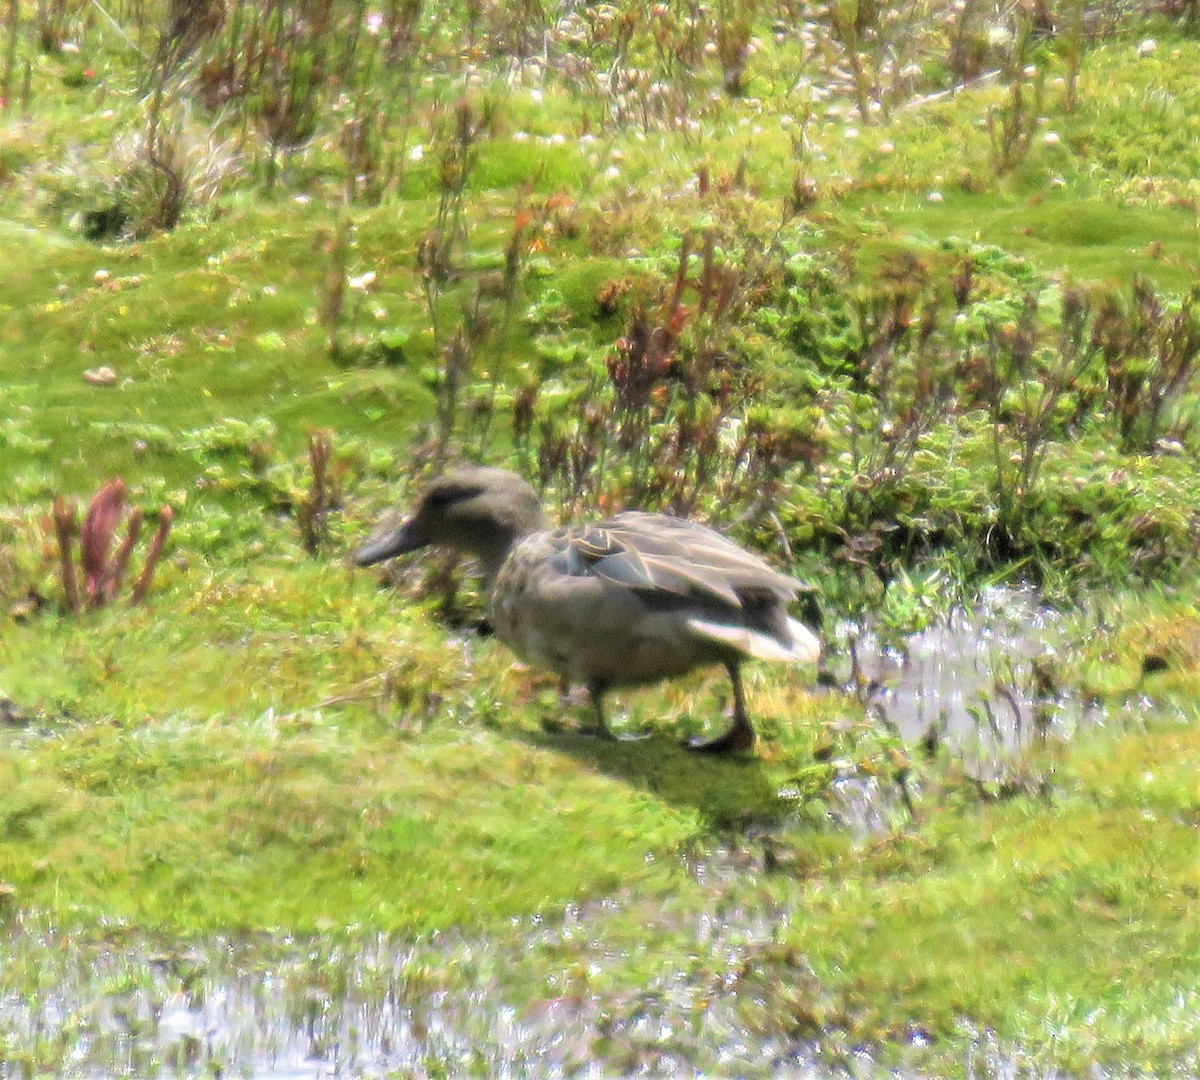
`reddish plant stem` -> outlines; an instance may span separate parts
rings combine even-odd
[[[131,554],[139,536],[144,517],[143,511],[136,507],[131,513],[124,540],[116,555],[106,569],[102,584],[103,602],[111,601],[118,593],[126,572]]]
[[[134,604],[142,603],[148,592],[155,568],[160,558],[170,531],[174,513],[170,506],[164,506],[160,512],[158,527],[150,543],[143,568],[135,587],[132,598]]]
[[[73,502],[67,502],[61,495],[55,499],[53,510],[54,526],[59,550],[61,574],[67,610],[72,613],[79,609],[80,599],[74,564],[73,541],[77,529],[78,519],[77,505]]]

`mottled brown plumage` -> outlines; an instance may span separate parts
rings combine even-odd
[[[601,700],[609,688],[657,682],[702,666],[725,665],[734,687],[734,722],[727,734],[695,747],[710,753],[750,749],[754,738],[744,705],[739,665],[748,657],[798,663],[816,662],[820,645],[806,626],[789,616],[786,608],[803,587],[710,528],[671,516],[630,511],[594,524],[547,530],[537,493],[519,477],[503,470],[470,466],[446,474],[427,487],[410,518],[355,553],[355,561],[363,566],[434,543],[477,555],[488,583],[490,620],[497,635],[519,655],[558,674],[565,684],[584,684],[591,696],[600,730],[607,733]]]

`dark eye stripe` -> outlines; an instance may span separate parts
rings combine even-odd
[[[428,492],[425,498],[426,505],[436,508],[441,508],[449,505],[475,496],[481,493],[482,488],[477,485],[464,485],[460,486],[442,485]]]

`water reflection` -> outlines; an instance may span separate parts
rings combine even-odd
[[[0,943],[0,1077],[242,1076],[265,1080],[325,1080],[336,1077],[428,1076],[555,1077],[738,1075],[764,1077],[778,1075],[825,1076],[810,1045],[747,1027],[739,991],[788,918],[785,909],[764,904],[690,916],[681,928],[660,915],[648,915],[652,930],[692,934],[705,962],[666,967],[637,986],[591,992],[625,956],[606,936],[606,919],[636,900],[621,896],[566,910],[560,918],[524,920],[507,941],[458,938],[413,947],[374,937],[340,943],[220,942],[178,954],[155,951],[139,939],[107,944],[41,927],[33,916],[20,916]],[[518,1008],[507,992],[530,954],[573,958],[551,984],[538,986],[539,1003]],[[731,985],[714,984],[713,970],[728,969]]]
[[[1053,780],[1054,746],[1072,738],[1083,725],[1103,722],[1102,712],[1073,685],[1069,673],[1079,651],[1078,618],[1065,616],[1044,605],[1032,589],[991,588],[984,591],[973,608],[952,610],[945,618],[895,645],[871,626],[842,626],[838,635],[846,644],[833,678],[852,690],[874,722],[895,733],[913,757],[949,755],[956,773],[989,795],[1049,793]],[[833,782],[831,817],[860,837],[880,836],[911,818],[919,783],[912,777],[862,775],[852,769]]]
[[[871,629],[850,634],[855,677],[873,714],[908,742],[933,750],[945,743],[972,760],[985,773],[998,760],[1028,745],[1031,739],[1052,734],[1065,737],[1074,734],[1088,710],[1086,701],[1059,676],[1077,645],[1068,638],[1068,620],[1040,603],[1034,591],[995,588],[984,591],[974,609],[956,609],[944,620],[916,634],[897,647],[889,646]]]

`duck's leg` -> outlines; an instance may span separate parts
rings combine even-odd
[[[590,695],[585,687],[572,685],[565,677],[560,680],[558,693],[560,709],[564,712],[591,703]]]
[[[602,738],[615,741],[635,741],[646,738],[648,734],[635,735],[619,734],[612,731],[607,724],[603,707],[602,697],[607,688],[607,683],[603,680],[598,679],[590,681],[587,687],[593,709],[595,720],[595,733]]]
[[[740,673],[740,664],[735,660],[726,661],[726,667],[732,682],[734,697],[733,722],[729,730],[722,735],[708,741],[692,740],[687,744],[690,749],[698,752],[712,754],[723,754],[748,751],[752,749],[755,741],[755,735],[746,713],[744,695]]]
[[[607,724],[604,712],[602,697],[606,687],[602,680],[594,680],[588,683],[587,688],[595,721],[595,734],[601,737],[610,739],[614,737]]]

